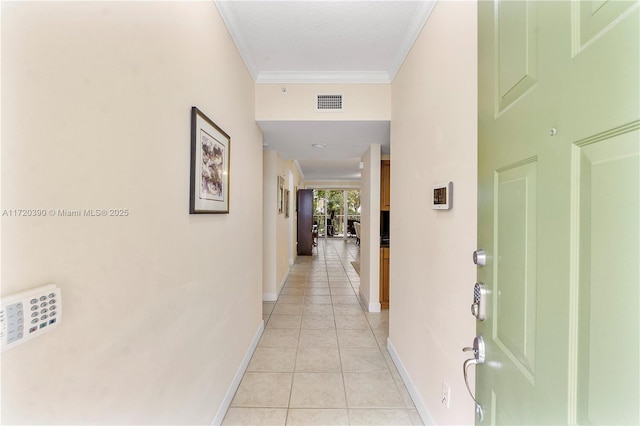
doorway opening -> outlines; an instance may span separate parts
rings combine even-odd
[[[314,189],[313,208],[313,223],[317,227],[319,237],[328,238],[344,238],[355,237],[355,231],[354,222],[359,222],[361,209],[360,200],[360,189]]]

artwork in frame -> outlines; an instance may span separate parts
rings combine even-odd
[[[278,176],[278,190],[277,195],[278,213],[280,214],[284,212],[284,179],[282,176]]]
[[[290,191],[287,189],[285,189],[284,192],[284,212],[285,218],[289,218],[290,212],[289,214],[290,208]]]
[[[189,210],[190,214],[222,213],[229,214],[230,152],[230,136],[226,133],[196,107],[192,107],[191,114],[191,157],[190,180],[190,203]]]

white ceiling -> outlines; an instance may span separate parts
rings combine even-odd
[[[328,83],[390,83],[404,60],[433,8],[435,1],[402,1],[392,0],[328,1],[308,0],[286,1],[263,0],[259,1],[216,1],[219,10],[250,72],[257,83]],[[264,134],[265,149],[277,150],[283,158],[297,160],[306,180],[358,180],[360,176],[359,160],[371,143],[381,144],[384,152],[389,153],[389,122],[367,121],[322,121],[318,122],[264,121],[258,123]],[[323,149],[312,148],[314,142],[328,145]]]
[[[360,180],[359,162],[363,154],[371,144],[381,144],[383,153],[389,153],[389,141],[390,125],[388,121],[258,121],[263,133],[263,140],[266,145],[265,149],[278,151],[284,159],[297,160],[306,180]],[[326,145],[322,148],[315,148],[313,144]]]

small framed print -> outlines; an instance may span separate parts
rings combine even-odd
[[[278,209],[278,213],[280,214],[284,213],[284,179],[282,176],[278,176],[277,180],[278,184],[277,201]]]
[[[289,212],[290,210],[290,192],[287,188],[284,191],[284,214],[285,218],[289,218],[290,214]]]
[[[191,157],[190,180],[190,203],[189,210],[190,214],[215,213],[229,214],[230,158],[230,138],[227,134],[196,107],[192,107],[191,114]]]

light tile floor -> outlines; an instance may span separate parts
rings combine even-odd
[[[388,311],[377,313],[364,312],[358,301],[359,276],[350,262],[359,260],[359,249],[351,239],[346,243],[341,239],[321,239],[312,256],[300,256],[292,268],[277,302],[263,304],[265,330],[223,422],[223,425],[417,425],[423,424],[401,378],[386,349],[386,341],[388,334]]]

